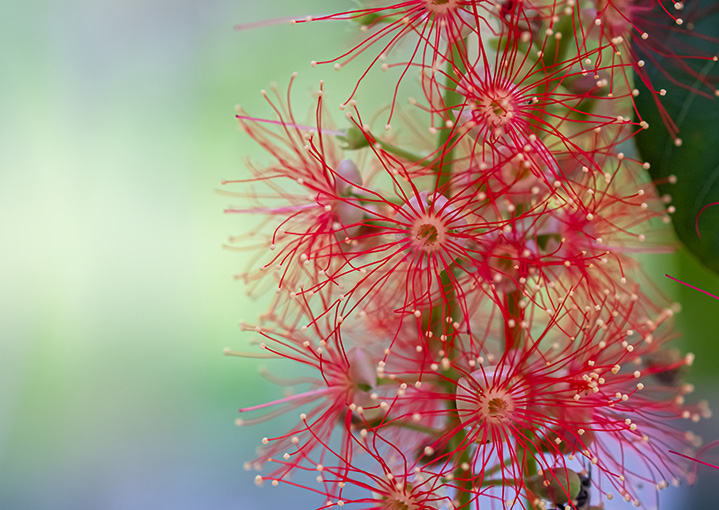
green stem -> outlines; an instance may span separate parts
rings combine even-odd
[[[472,499],[472,475],[461,468],[462,464],[471,462],[471,452],[469,447],[465,444],[467,435],[458,417],[455,400],[451,398],[448,402],[448,409],[455,412],[455,416],[451,422],[450,426],[458,431],[449,441],[448,448],[452,452],[462,448],[461,456],[455,463],[454,477],[458,482],[457,497],[459,501],[459,508],[468,508]],[[454,128],[444,128],[440,130],[438,140],[439,164],[433,164],[437,174],[436,189],[446,188],[443,193],[448,195],[449,189],[448,185],[452,174],[454,146],[456,139],[456,132]],[[451,49],[452,57],[447,63],[444,99],[444,105],[450,107],[461,104],[462,100],[461,96],[456,90],[458,78],[458,73],[463,73],[465,69],[461,45],[453,44]],[[432,324],[432,329],[438,338],[444,333],[447,326],[446,319],[452,316],[456,306],[456,296],[451,276],[448,269],[440,274],[441,287],[444,292],[444,312],[441,316],[441,322]],[[448,392],[456,392],[456,382],[446,381],[445,385]],[[449,109],[447,119],[456,122],[455,116]]]
[[[440,130],[438,142],[438,151],[440,155],[439,167],[437,169],[437,181],[436,188],[441,189],[449,183],[452,174],[454,147],[457,136],[455,128],[444,128]],[[461,51],[462,46],[453,43],[452,48],[452,58],[447,62],[446,73],[446,88],[443,102],[445,106],[461,104],[461,96],[456,90],[458,78],[458,73],[463,73],[466,69]],[[444,292],[444,310],[443,319],[453,316],[456,306],[456,297],[452,280],[448,268],[440,274],[441,286]],[[449,121],[456,122],[456,118],[452,111],[448,110]],[[437,329],[443,329],[445,324],[440,324]],[[449,186],[446,187],[445,195],[449,193]],[[466,44],[466,39],[462,44]]]
[[[389,143],[378,139],[376,143],[386,152],[402,158],[425,167],[434,167],[435,163],[427,160],[427,157],[418,155]]]
[[[522,336],[521,323],[523,319],[522,310],[519,304],[521,297],[521,291],[517,289],[505,294],[505,305],[507,309],[507,323],[505,326],[505,351],[521,348],[523,339]],[[514,320],[514,327],[508,324],[509,320]]]
[[[464,463],[470,464],[471,470],[471,461],[470,448],[465,444],[453,474],[455,480],[459,481],[458,485],[457,496],[459,504],[456,508],[460,509],[464,508],[468,509],[473,496],[471,480],[474,478],[469,471],[466,471],[460,466]],[[454,451],[459,448],[462,444],[466,442],[466,433],[462,427],[451,439],[449,443],[449,451]],[[457,417],[457,425],[460,423]]]
[[[522,473],[525,480],[532,476],[536,475],[538,471],[537,467],[537,463],[533,453],[533,448],[526,448],[518,444],[517,443],[516,451],[518,459],[523,459],[524,465],[523,471]],[[536,510],[536,506],[527,498],[527,510]],[[523,431],[529,440],[534,436],[533,432],[527,430]]]
[[[523,318],[523,308],[519,305],[522,295],[520,289],[515,289],[505,294],[505,305],[507,308],[507,321],[514,320],[515,324],[512,328],[509,324],[505,324],[505,350],[516,349],[521,349],[523,346],[524,337],[521,325]],[[525,444],[531,444],[534,434],[532,430],[526,429],[521,431],[527,439],[524,441],[517,437],[516,446],[516,451],[517,459],[521,461],[523,466],[522,473],[524,479],[537,474],[537,463],[534,448],[522,446]],[[535,505],[528,499],[526,507],[530,510],[535,510]]]
[[[452,173],[454,146],[457,136],[455,128],[444,128],[440,130],[438,146],[441,152],[440,163],[437,174],[437,188],[440,189],[448,183],[451,177]],[[460,74],[465,72],[466,70],[459,45],[454,44],[452,47],[452,58],[447,64],[444,101],[444,106],[450,106],[462,104],[462,96],[456,90],[458,75],[457,70]],[[456,116],[450,110],[448,113],[448,119],[454,123],[456,122]],[[448,150],[442,150],[444,146],[448,146]]]
[[[483,472],[483,476],[493,475],[503,469],[508,468],[512,466],[513,462],[511,458],[503,463],[492,467],[493,468],[487,469]]]
[[[496,485],[504,485],[508,484],[513,485],[517,484],[515,479],[507,478],[503,478],[505,479],[484,480],[481,485],[482,487],[486,487]]]

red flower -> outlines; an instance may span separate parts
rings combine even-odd
[[[278,273],[277,289],[295,290],[306,280],[313,281],[317,274],[329,271],[335,258],[343,258],[344,241],[356,234],[362,223],[365,212],[359,205],[358,195],[362,193],[362,176],[353,160],[341,158],[337,138],[342,132],[323,129],[322,92],[320,88],[316,114],[316,127],[299,125],[289,107],[289,89],[286,107],[280,99],[277,105],[264,94],[279,118],[275,121],[258,119],[241,114],[236,115],[243,129],[276,161],[264,167],[248,166],[253,175],[250,179],[226,180],[225,185],[242,185],[241,192],[227,192],[231,196],[249,199],[254,204],[250,207],[228,208],[225,212],[261,218],[261,222],[255,231],[233,238],[233,244],[247,244],[260,237],[260,246],[271,253],[268,259],[258,270],[239,275],[246,282],[259,279],[272,270]],[[266,235],[265,225],[273,221],[271,234]]]
[[[361,347],[345,350],[338,328],[329,320],[316,320],[311,330],[287,332],[275,329],[257,327],[253,330],[269,343],[261,342],[259,347],[267,354],[258,356],[279,359],[283,358],[315,370],[318,376],[288,379],[267,373],[266,377],[272,382],[283,385],[309,384],[310,388],[306,391],[263,404],[240,409],[243,417],[237,420],[238,425],[246,426],[260,423],[291,411],[302,411],[300,422],[285,434],[277,437],[264,438],[262,452],[255,464],[258,468],[274,457],[283,456],[286,461],[272,476],[282,477],[301,464],[312,452],[323,448],[333,435],[338,423],[344,424],[342,435],[342,450],[345,457],[351,458],[351,443],[347,435],[349,425],[353,419],[353,410],[348,406],[364,405],[362,415],[369,419],[383,415],[383,410],[370,397],[376,383],[375,362]],[[246,418],[245,414],[275,408],[256,418]],[[227,354],[252,358],[258,355],[227,350]]]
[[[632,73],[645,67],[632,51],[640,45],[661,55],[670,42],[643,35],[654,0],[596,0],[592,7],[565,2],[458,0],[392,0],[307,20],[356,20],[369,35],[335,62],[337,69],[371,47],[378,51],[368,67],[395,55],[408,35],[410,54],[397,59],[403,75],[416,68],[424,100],[409,100],[427,120],[432,143],[403,143],[407,133],[420,133],[423,120],[379,136],[361,118],[355,102],[349,102],[350,130],[330,130],[321,110],[324,94],[321,86],[314,121],[300,125],[283,99],[269,101],[279,119],[262,120],[239,113],[240,124],[274,160],[267,166],[251,166],[252,178],[232,182],[251,203],[227,212],[263,216],[259,226],[245,237],[261,239],[260,249],[272,252],[260,270],[241,275],[259,287],[262,273],[274,267],[278,284],[270,312],[262,317],[274,327],[254,329],[262,337],[261,354],[231,354],[282,359],[310,371],[310,377],[289,380],[265,374],[279,385],[303,385],[302,391],[271,402],[241,409],[240,424],[259,423],[288,411],[301,412],[300,421],[278,437],[265,437],[256,468],[271,462],[275,470],[257,480],[304,486],[289,475],[311,472],[317,483],[308,488],[322,497],[322,508],[347,505],[383,510],[545,506],[587,508],[591,493],[643,503],[642,486],[658,489],[691,477],[689,463],[700,440],[677,424],[710,416],[707,405],[687,403],[692,387],[681,380],[693,357],[665,347],[674,336],[668,327],[675,308],[650,285],[633,253],[669,250],[652,225],[657,218],[667,223],[673,210],[642,176],[647,165],[626,156],[619,147],[647,125],[634,110]],[[627,32],[640,30],[632,46]],[[390,118],[400,90],[395,87]]]

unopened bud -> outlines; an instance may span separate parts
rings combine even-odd
[[[570,500],[574,500],[579,494],[581,489],[581,480],[579,474],[573,471],[563,468],[551,468],[543,471],[541,475],[535,475],[525,479],[526,486],[540,498],[550,501],[556,505],[566,505]]]
[[[358,150],[369,146],[370,144],[364,132],[356,126],[352,126],[346,131],[344,135],[338,135],[339,140],[345,143],[343,149],[348,150]]]
[[[356,164],[352,160],[346,159],[339,163],[335,171],[337,175],[336,182],[337,191],[342,195],[344,195],[352,191],[352,185],[362,185],[362,177]]]

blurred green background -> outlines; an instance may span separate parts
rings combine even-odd
[[[294,16],[336,9],[336,2],[277,0],[265,3],[242,0],[144,1],[70,0],[55,2],[30,1],[5,3],[0,24],[0,138],[2,263],[0,273],[0,509],[284,509],[290,496],[294,508],[313,508],[321,502],[303,491],[253,486],[253,474],[243,471],[243,462],[251,459],[259,438],[283,427],[279,422],[261,430],[235,428],[236,409],[279,395],[258,377],[253,363],[221,355],[225,346],[242,347],[248,339],[239,332],[238,320],[253,321],[265,304],[249,301],[231,275],[245,266],[240,255],[221,249],[226,237],[243,231],[240,219],[222,214],[229,200],[216,192],[222,179],[242,176],[242,157],[259,153],[236,127],[233,107],[237,103],[260,115],[270,115],[257,92],[274,80],[285,85],[292,71],[301,71],[296,111],[304,113],[303,92],[328,75],[339,92],[353,83],[352,74],[309,67],[309,60],[337,55],[352,27],[344,24],[282,25],[235,33],[232,25],[280,16]],[[719,295],[719,279],[698,269],[686,256],[661,256],[647,266],[651,276],[685,305],[680,321],[686,347],[698,354],[691,381],[707,396],[716,385],[718,301],[664,280],[665,272]],[[675,508],[696,507],[686,495],[677,495]],[[719,437],[713,422],[704,425],[708,439]]]

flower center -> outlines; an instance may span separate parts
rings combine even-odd
[[[511,122],[516,112],[515,102],[512,100],[511,93],[505,90],[498,90],[476,101],[476,114],[486,122],[490,127],[501,127]]]
[[[409,494],[399,492],[395,492],[389,496],[382,507],[382,510],[418,510],[418,505],[414,502],[413,502]]]
[[[506,401],[500,398],[492,398],[488,403],[489,415],[493,417],[502,417],[504,413],[507,409],[508,405]]]
[[[439,218],[425,214],[416,221],[412,229],[412,238],[416,248],[427,252],[436,251],[441,248],[447,233],[447,228]]]
[[[487,421],[496,423],[501,422],[510,417],[515,408],[513,398],[509,392],[501,389],[491,389],[484,396],[480,397],[480,402],[478,408],[478,413]]]
[[[432,13],[441,15],[446,13],[456,8],[457,6],[457,0],[424,0],[425,8],[428,11]]]
[[[522,381],[512,378],[506,378],[511,369],[509,365],[504,365],[496,371],[492,368],[476,371],[471,374],[471,378],[462,378],[458,381],[456,406],[458,411],[460,420],[466,425],[479,428],[483,426],[500,425],[510,421],[516,421],[522,417],[517,415],[517,411],[524,408],[525,389]]]
[[[494,115],[499,117],[503,116],[506,111],[505,107],[501,105],[496,101],[498,100],[493,100],[490,105],[493,111]]]
[[[425,246],[434,244],[437,240],[438,236],[438,232],[437,228],[433,225],[429,224],[424,224],[419,227],[416,237],[416,239],[424,244]]]
[[[413,197],[398,212],[402,229],[397,231],[394,238],[405,243],[407,249],[424,252],[419,254],[422,264],[426,263],[427,259],[424,255],[451,248],[455,245],[464,246],[465,240],[461,233],[463,228],[468,224],[448,202],[447,198],[441,195],[436,195],[430,199],[427,192],[421,192],[419,196]],[[448,242],[451,237],[452,243]]]

